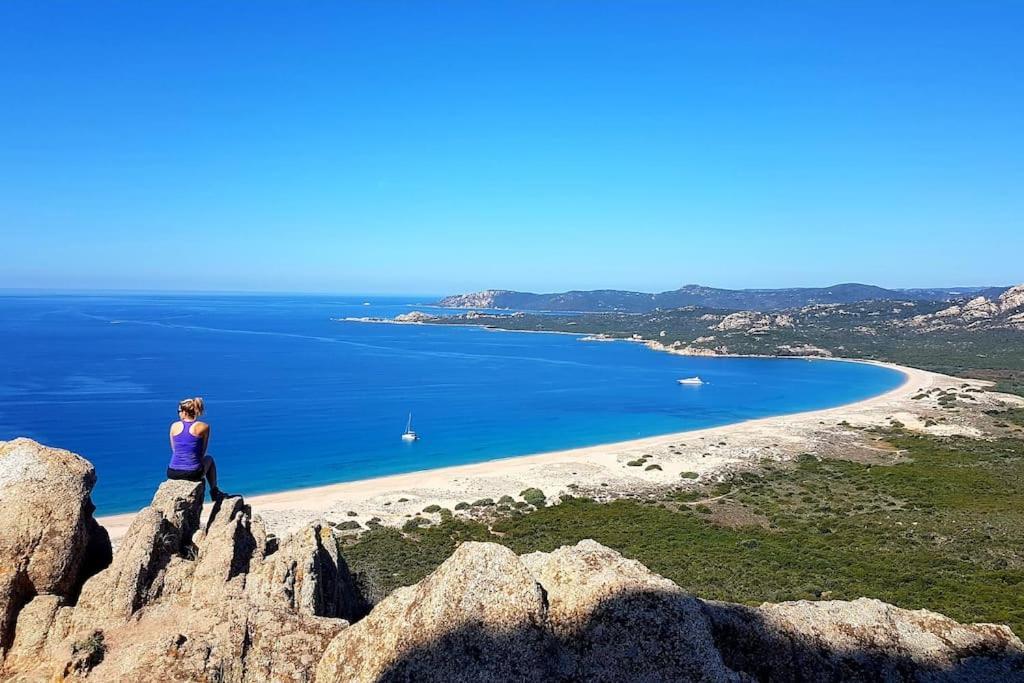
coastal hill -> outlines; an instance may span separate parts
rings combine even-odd
[[[433,316],[413,311],[397,322],[479,325],[498,329],[584,333],[586,340],[628,339],[644,342],[656,349],[686,355],[821,356],[881,360],[952,375],[994,381],[1001,391],[1024,393],[1024,284],[980,294],[976,292],[951,296],[951,290],[909,290],[897,293],[905,298],[860,300],[849,303],[812,303],[774,310],[693,305],[642,312],[606,311],[587,313],[502,313],[471,311],[461,315]],[[946,300],[915,300],[904,296],[910,291],[934,293],[929,296],[950,295]],[[509,301],[495,296],[490,303]]]
[[[284,539],[274,538],[241,497],[226,497],[202,519],[203,483],[164,482],[112,554],[108,538],[92,517],[90,493],[96,477],[91,463],[72,453],[19,438],[0,446],[0,676],[11,681],[467,681],[490,680],[571,681],[788,681],[792,680],[1009,681],[1024,677],[1024,644],[1007,626],[960,623],[928,610],[905,610],[873,599],[784,602],[753,607],[703,600],[605,546],[589,540],[543,552],[519,555],[497,543],[466,542],[420,582],[394,591],[369,608],[330,527],[315,523]]]
[[[819,288],[753,289],[730,290],[691,284],[678,289],[659,293],[647,293],[619,290],[597,290],[539,294],[495,289],[472,293],[448,296],[439,301],[437,305],[452,308],[515,309],[519,310],[593,312],[603,311],[644,312],[693,306],[720,309],[771,311],[818,304],[844,304],[870,300],[885,301],[946,301],[966,297],[994,297],[999,295],[1006,287],[971,287],[924,289],[887,289],[867,284],[845,283]]]

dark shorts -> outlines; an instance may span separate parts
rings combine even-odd
[[[168,479],[173,480],[184,480],[196,482],[202,481],[204,476],[204,472],[202,468],[193,471],[168,468],[166,474]]]

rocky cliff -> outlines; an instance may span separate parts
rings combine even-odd
[[[1008,288],[997,297],[989,298],[981,295],[963,303],[950,306],[934,313],[915,316],[906,324],[911,327],[931,331],[960,328],[972,329],[980,327],[993,328],[1003,328],[1024,330],[1024,284]]]
[[[1024,681],[1024,645],[1005,625],[964,625],[925,610],[908,611],[874,600],[782,603],[750,607],[699,600],[644,566],[592,541],[521,557],[497,543],[465,543],[431,575],[382,599],[368,614],[330,529],[317,523],[282,541],[268,536],[262,523],[240,497],[225,498],[202,520],[203,484],[165,482],[142,511],[112,557],[105,536],[93,520],[89,497],[95,476],[90,464],[73,454],[23,439],[0,444],[0,614],[3,618],[2,678],[15,681],[756,681]]]

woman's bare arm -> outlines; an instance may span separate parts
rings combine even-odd
[[[210,426],[205,423],[201,423],[199,430],[201,432],[196,436],[201,436],[203,440],[203,445],[201,457],[205,456],[207,452],[209,444],[211,432]]]

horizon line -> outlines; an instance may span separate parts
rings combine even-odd
[[[731,291],[776,291],[810,289],[825,289],[848,285],[870,286],[895,291],[909,291],[929,289],[1003,289],[1015,286],[1000,284],[888,287],[865,282],[846,281],[823,285],[814,285],[779,287],[744,287],[734,288],[694,283],[687,283],[673,289],[650,291],[601,287],[586,289],[569,289],[553,291],[519,290],[500,287],[488,287],[451,293],[394,293],[323,290],[268,290],[220,289],[138,288],[38,287],[0,287],[0,296],[19,295],[163,295],[190,295],[275,296],[329,296],[399,298],[406,297],[439,299],[448,296],[494,291],[500,291],[539,295],[578,292],[616,291],[643,294],[659,294],[677,291],[686,287],[701,287]]]

